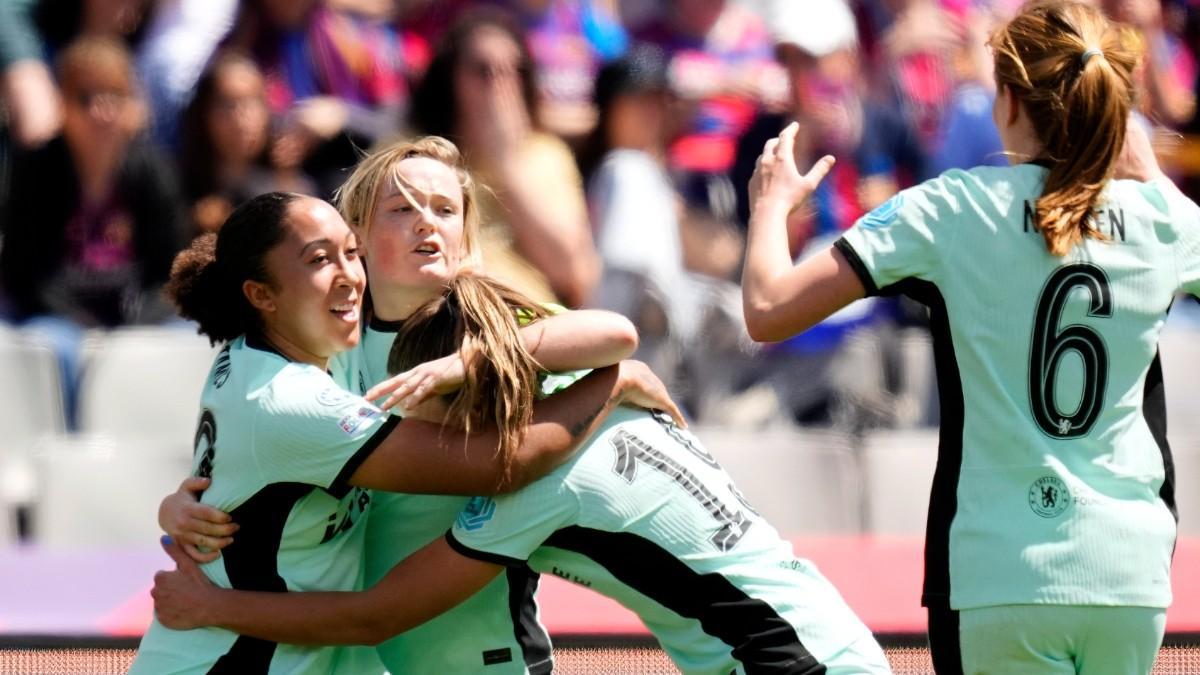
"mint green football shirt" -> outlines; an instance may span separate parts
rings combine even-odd
[[[940,448],[930,504],[923,603],[930,607],[960,609],[1027,603],[1164,607],[1172,601],[1168,575],[1176,534],[1172,464],[1167,440],[1158,339],[1169,307],[1178,293],[1200,293],[1200,210],[1167,181],[1111,181],[1095,211],[1095,225],[1107,240],[1087,238],[1062,257],[1051,256],[1036,225],[1035,202],[1042,192],[1046,169],[1033,164],[951,171],[901,193],[859,220],[837,244],[870,294],[905,294],[929,305],[941,404]]]
[[[497,674],[550,673],[553,665],[549,636],[541,623],[534,597],[539,577],[529,569],[513,568],[457,607],[378,646],[378,654],[391,673]],[[390,493],[375,490],[366,527],[365,580],[368,586],[379,582],[399,561],[445,533],[468,501],[468,497]],[[402,322],[385,322],[374,318],[364,328],[362,341],[351,358],[362,392],[387,378],[387,359]]]
[[[735,672],[808,672],[861,640],[872,640],[868,630],[811,562],[795,557],[790,545],[744,501],[729,477],[695,437],[660,414],[622,407],[613,412],[573,459],[518,492],[491,498],[474,498],[456,520],[446,539],[463,556],[553,574],[612,598],[636,613],[684,673],[724,675]],[[882,663],[861,664],[865,673],[886,669]]]
[[[213,479],[200,501],[228,512],[241,529],[219,559],[201,568],[217,587],[274,592],[352,590],[361,588],[362,552],[371,497],[367,491],[348,485],[348,479],[400,420],[384,415],[376,406],[338,386],[328,373],[310,365],[293,362],[261,343],[239,337],[219,352],[201,397],[201,414],[196,435],[193,474]],[[173,631],[154,621],[143,638],[131,672],[152,674],[209,672],[291,674],[347,672],[352,650],[330,647],[300,647],[244,637],[219,628]]]

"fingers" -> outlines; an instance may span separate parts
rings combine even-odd
[[[205,535],[219,538],[230,537],[241,527],[237,524],[230,522],[215,522],[210,514],[214,512],[218,514],[225,515],[224,513],[210,507],[201,508],[197,507],[189,513],[189,518],[184,524],[182,531]],[[229,520],[227,515],[225,521]]]
[[[377,384],[368,390],[364,396],[367,400],[373,401],[393,393],[405,384],[406,373],[401,373]],[[383,409],[387,409],[386,405]]]
[[[202,477],[193,476],[185,479],[180,485],[179,491],[191,493],[195,494],[200,493],[207,489],[211,484],[211,479]]]
[[[675,424],[681,428],[684,429],[688,428],[687,422],[682,412],[678,407],[673,400],[669,399],[666,401],[669,405],[663,410],[673,418]]]
[[[780,143],[780,137],[773,137],[765,143],[762,157],[764,161],[770,161],[776,156],[778,147]]]
[[[179,534],[176,538],[181,544],[189,544],[204,549],[219,550],[225,548],[233,543],[233,537],[228,537],[212,536],[193,531],[186,531]]]
[[[795,140],[799,127],[799,123],[794,121],[785,127],[778,138],[777,156],[786,162],[794,163]]]
[[[187,556],[198,563],[203,564],[215,561],[219,558],[221,554],[219,550],[215,550],[207,552],[203,552],[198,548],[191,544],[183,544],[182,547]]]
[[[179,567],[190,565],[191,561],[178,543],[169,536],[164,535],[160,539],[160,544],[163,549],[176,564]]]
[[[831,155],[826,155],[819,159],[805,176],[805,179],[814,187],[820,183],[834,166],[836,159]]]

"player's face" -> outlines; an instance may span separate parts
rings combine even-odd
[[[266,254],[265,261],[271,283],[247,282],[246,293],[261,311],[269,340],[291,358],[323,366],[328,357],[357,345],[359,338],[359,321],[362,297],[365,290],[365,276],[359,256],[357,238],[333,207],[317,198],[303,198],[290,205],[285,239]]]
[[[423,157],[410,157],[397,164],[396,180],[385,179],[365,240],[365,251],[374,297],[378,300],[382,294],[416,296],[422,301],[435,297],[457,270],[464,254],[464,214],[463,191],[454,169],[434,159]]]

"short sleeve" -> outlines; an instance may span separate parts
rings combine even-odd
[[[517,492],[495,497],[473,497],[460,513],[446,538],[453,549],[465,556],[507,566],[517,566],[525,564],[529,557],[556,531],[572,523],[578,512],[578,502],[556,472]]]
[[[948,239],[953,230],[944,221],[958,213],[959,201],[953,194],[953,182],[943,176],[900,192],[878,207],[862,217],[835,243],[835,247],[845,256],[867,290],[868,295],[876,295],[884,288],[902,280],[912,278],[934,281],[942,256],[947,255]]]
[[[339,497],[347,491],[350,476],[400,421],[399,417],[389,416],[365,399],[337,386],[327,374],[303,365],[281,373],[259,396],[254,432],[254,457],[260,471],[271,482],[295,482],[316,485]]]

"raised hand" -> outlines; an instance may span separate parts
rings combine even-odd
[[[835,163],[834,156],[826,155],[819,159],[806,174],[801,174],[796,162],[795,153],[796,136],[800,125],[793,121],[778,136],[767,141],[759,158],[749,185],[752,212],[767,204],[786,205],[789,211],[798,207],[813,193]]]

